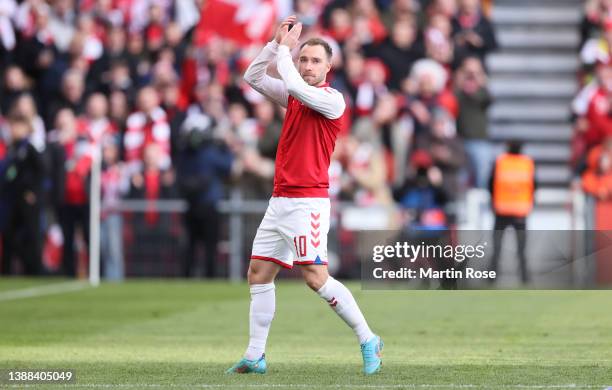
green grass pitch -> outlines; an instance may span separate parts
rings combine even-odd
[[[378,376],[364,377],[361,373],[361,357],[355,336],[320,298],[300,282],[282,281],[277,283],[277,309],[267,346],[269,372],[265,375],[225,375],[224,371],[241,356],[247,344],[249,295],[246,284],[231,284],[226,282],[141,280],[112,284],[65,293],[12,300],[1,300],[8,292],[63,280],[0,279],[0,369],[74,369],[78,381],[68,385],[30,385],[26,388],[54,388],[149,389],[153,388],[324,389],[531,389],[602,389],[612,384],[612,291],[361,291],[359,284],[349,284],[372,327],[385,341],[383,370]],[[0,388],[25,388],[4,383]]]

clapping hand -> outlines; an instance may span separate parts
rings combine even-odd
[[[285,35],[288,33],[289,26],[295,24],[296,20],[297,22],[297,18],[295,15],[291,15],[281,22],[281,23],[277,29],[275,36],[275,41],[280,44]]]
[[[302,23],[297,23],[291,30],[286,32],[279,45],[285,45],[291,50],[296,47],[301,33],[302,27]],[[288,30],[288,26],[282,28]]]

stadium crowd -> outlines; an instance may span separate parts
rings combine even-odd
[[[4,0],[0,1],[0,233],[2,237],[2,274],[14,273],[17,257],[22,260],[19,272],[34,274],[44,272],[40,259],[44,244],[52,236],[63,237],[62,274],[76,275],[75,232],[80,227],[88,238],[90,173],[96,152],[102,159],[102,254],[107,278],[120,279],[123,275],[121,199],[185,199],[189,207],[184,220],[191,244],[183,274],[190,275],[197,242],[203,243],[209,257],[207,275],[214,275],[214,255],[219,238],[218,200],[227,198],[230,187],[239,187],[245,199],[267,199],[271,194],[276,149],[284,110],[262,97],[244,82],[241,75],[266,40],[236,39],[234,22],[223,20],[229,31],[211,31],[219,0]],[[346,200],[361,206],[396,204],[408,211],[406,224],[433,228],[453,225],[453,216],[445,206],[470,186],[486,187],[493,158],[488,140],[486,111],[491,102],[484,59],[497,46],[494,31],[481,0],[260,0],[251,2],[230,2],[240,18],[266,24],[262,36],[269,40],[276,21],[295,13],[304,26],[303,39],[320,35],[334,47],[333,70],[328,82],[345,95],[348,110],[330,170],[330,194],[333,200]],[[153,226],[162,222],[154,206],[143,213],[143,224]]]
[[[584,17],[581,26],[581,46],[580,57],[582,68],[579,76],[582,86],[581,90],[573,101],[572,108],[575,121],[573,144],[573,160],[575,176],[581,176],[582,188],[596,199],[599,207],[609,208],[609,203],[612,198],[612,0],[587,0],[585,4]],[[609,230],[610,226],[609,221],[600,221],[597,225],[590,227]]]

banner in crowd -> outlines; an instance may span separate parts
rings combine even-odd
[[[214,36],[219,36],[233,41],[241,46],[247,46],[253,43],[262,43],[268,40],[272,34],[276,19],[276,12],[273,0],[254,0],[250,1],[232,0],[209,0],[203,8],[201,18],[194,35],[194,41],[196,45],[204,45]]]

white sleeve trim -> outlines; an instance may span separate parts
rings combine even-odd
[[[343,115],[346,105],[344,99],[341,93],[332,88],[320,88],[311,86],[305,82],[297,70],[294,64],[288,47],[284,45],[280,45],[278,49],[277,62],[278,71],[286,85],[289,94],[303,103],[307,106],[320,113],[329,119],[336,119]]]
[[[263,48],[261,52],[252,62],[247,69],[244,75],[244,79],[252,88],[276,102],[284,107],[288,105],[288,91],[283,81],[272,77],[266,74],[267,68],[270,62],[275,59],[279,46],[275,41],[271,41]]]

